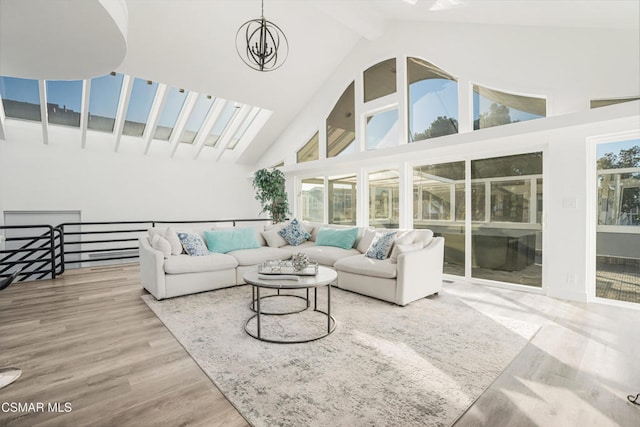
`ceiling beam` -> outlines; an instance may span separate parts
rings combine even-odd
[[[122,85],[114,126],[114,134],[115,138],[114,145],[114,151],[118,152],[122,135],[127,109],[131,95],[134,79],[128,75],[124,75]]]
[[[91,80],[86,78],[83,82],[82,96],[81,107],[80,126],[81,134],[81,148],[86,148],[86,142],[88,123],[89,105],[91,85]]]
[[[194,141],[194,160],[198,158],[203,149],[205,143],[215,124],[225,107],[228,101],[221,98],[216,98],[208,113],[202,126]]]
[[[143,142],[145,146],[144,154],[148,155],[155,132],[158,125],[159,119],[162,111],[166,102],[168,91],[168,85],[159,83],[148,117],[143,134]]]
[[[195,106],[198,97],[198,93],[192,91],[188,93],[183,105],[170,136],[171,154],[169,156],[173,158],[180,144],[181,139],[190,116]]]
[[[226,151],[235,133],[242,123],[246,118],[250,112],[252,107],[248,105],[243,105],[240,109],[234,116],[230,123],[227,126],[217,143],[215,147],[216,152],[215,155],[215,161],[218,161]]]
[[[49,141],[48,138],[48,112],[46,94],[46,85],[45,80],[39,80],[38,83],[39,87],[40,105],[41,113],[42,129],[43,143],[47,145]]]

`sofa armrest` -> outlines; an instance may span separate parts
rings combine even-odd
[[[442,288],[443,267],[444,255],[444,238],[440,237],[435,237],[428,246],[420,250],[403,253],[398,256],[398,263],[396,295],[396,304],[403,306],[413,301],[439,292]]]
[[[140,273],[141,283],[143,287],[153,295],[156,299],[160,300],[166,298],[164,263],[164,256],[161,252],[151,247],[147,236],[139,237],[139,251]]]

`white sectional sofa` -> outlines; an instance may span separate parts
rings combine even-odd
[[[225,253],[213,253],[203,256],[190,256],[186,254],[168,255],[152,246],[150,235],[139,238],[140,256],[140,272],[142,286],[159,300],[184,295],[243,284],[243,273],[266,261],[289,259],[292,255],[301,252],[305,253],[311,261],[335,269],[338,274],[336,285],[340,288],[387,301],[402,306],[416,300],[439,292],[442,287],[444,241],[442,237],[433,237],[431,230],[398,230],[396,242],[397,250],[392,251],[393,258],[375,259],[364,256],[376,235],[376,230],[369,228],[358,228],[358,236],[352,248],[346,249],[332,246],[316,245],[316,238],[321,228],[354,228],[350,227],[312,223],[301,223],[311,235],[310,239],[296,246],[291,246],[276,233],[287,224],[256,226],[256,236],[260,247],[236,250]],[[165,234],[168,230],[152,229],[151,234]],[[395,230],[378,230],[378,232],[389,232]],[[168,229],[169,235],[176,232]]]

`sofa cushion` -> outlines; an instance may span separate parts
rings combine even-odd
[[[164,258],[170,257],[172,252],[170,243],[164,237],[159,234],[155,234],[151,239],[150,243],[153,249],[155,249],[163,253]]]
[[[365,254],[366,257],[382,260],[388,257],[397,232],[393,231],[388,233],[382,233],[378,232],[373,240],[373,241]]]
[[[434,237],[433,231],[429,229],[418,229],[413,231],[414,238],[413,243],[422,242],[424,246],[425,247],[426,247],[430,244]]]
[[[148,229],[149,239],[150,243],[155,235],[163,236],[169,243],[171,247],[171,255],[178,255],[184,252],[181,241],[178,237],[176,232],[173,228],[169,227],[154,227]]]
[[[373,227],[370,227],[361,229],[357,240],[356,241],[356,248],[359,252],[364,253],[367,251],[376,235],[376,231]]]
[[[230,252],[226,254],[234,257],[240,266],[254,265],[261,264],[266,261],[275,260],[285,260],[291,258],[291,251],[286,249],[270,247],[261,247],[256,249],[243,249]]]
[[[406,244],[394,244],[394,245],[389,258],[392,263],[397,263],[397,259],[400,254],[416,250],[423,249],[424,245],[421,241],[416,243]]]
[[[233,228],[210,231],[204,231],[204,234],[208,249],[212,252],[225,253],[236,250],[259,248],[260,245],[256,237],[256,232],[254,227],[236,227],[238,228]]]
[[[353,247],[358,234],[358,228],[354,227],[353,228],[343,229],[324,228],[320,229],[316,238],[316,245],[321,246],[333,246],[344,249],[349,249]]]
[[[397,277],[397,264],[392,263],[389,258],[381,260],[367,257],[363,254],[359,255],[351,256],[338,260],[334,266],[335,270],[367,276],[393,279]]]
[[[172,256],[165,260],[164,265],[164,271],[168,274],[177,274],[203,272],[220,271],[232,269],[236,268],[238,264],[235,258],[226,254],[210,253],[209,255],[203,256],[196,256],[182,255]]]
[[[209,251],[199,234],[195,234],[179,232],[178,235],[184,249],[188,255],[193,256],[205,256],[209,254]]]
[[[348,256],[360,254],[356,249],[346,249],[330,246],[309,246],[300,248],[299,251],[306,254],[311,262],[317,262],[322,265],[332,266],[340,259]]]
[[[278,248],[287,245],[286,241],[279,233],[280,229],[276,228],[272,228],[272,229],[264,231],[262,235],[266,242],[269,247]]]
[[[296,246],[308,240],[311,235],[295,218],[286,226],[277,232],[286,240],[289,245]]]

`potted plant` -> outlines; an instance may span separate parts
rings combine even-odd
[[[267,212],[271,215],[272,220],[274,224],[284,221],[289,212],[287,194],[285,191],[285,177],[282,171],[275,168],[270,171],[264,168],[254,172],[253,186],[256,190],[256,194],[255,199],[260,202],[262,209],[260,213]]]

